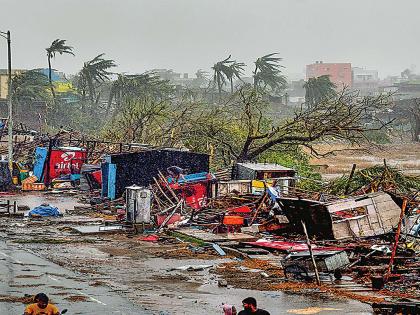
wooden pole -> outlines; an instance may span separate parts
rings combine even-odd
[[[387,281],[392,271],[392,268],[399,240],[401,230],[402,220],[404,216],[405,211],[407,204],[407,199],[404,198],[402,206],[398,225],[395,237],[395,240],[394,245],[389,264],[387,273],[385,277],[386,282]]]
[[[260,203],[256,209],[253,217],[249,225],[252,225],[256,218],[266,199],[268,194],[266,193],[265,193]]]
[[[350,188],[350,183],[354,175],[354,173],[356,168],[356,164],[353,164],[349,177],[349,178],[346,185],[344,194],[346,195],[348,194],[349,186]]]
[[[165,185],[168,190],[178,203],[180,201],[176,194],[175,193],[170,186],[168,182],[164,176],[159,170],[158,173],[158,174],[161,181],[164,182]]]
[[[170,204],[174,205],[173,201],[168,197],[162,189],[159,182],[155,179],[157,178],[153,178],[153,179],[155,182],[158,188],[163,195],[170,203]]]
[[[306,226],[303,220],[301,220],[301,221],[306,238],[306,240],[309,252],[313,265],[315,273],[316,278],[316,282],[319,287],[320,284],[320,280],[318,271],[315,259],[313,253],[312,248]]]

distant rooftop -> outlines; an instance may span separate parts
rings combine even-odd
[[[294,171],[294,169],[285,167],[281,165],[272,163],[237,163],[237,165],[240,165],[247,168],[257,171]]]

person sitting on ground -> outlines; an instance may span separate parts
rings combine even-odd
[[[47,295],[43,293],[40,293],[35,296],[34,301],[35,303],[28,305],[25,310],[24,315],[59,315],[60,313],[58,309],[55,305],[51,304],[49,304],[49,299]]]
[[[245,298],[242,302],[244,309],[245,310],[240,311],[238,315],[270,315],[270,313],[262,309],[258,309],[256,299],[252,297],[247,297],[249,298]]]

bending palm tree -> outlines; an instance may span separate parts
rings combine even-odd
[[[230,66],[234,61],[230,60],[231,56],[230,54],[226,59],[223,60],[216,63],[212,68],[214,71],[214,82],[217,83],[219,95],[220,98],[221,96],[223,86],[226,84],[226,80],[231,76],[232,69],[231,71]]]
[[[60,55],[65,54],[70,54],[74,56],[73,49],[73,47],[65,45],[66,40],[59,39],[55,39],[52,43],[50,47],[46,48],[48,61],[49,72],[49,76],[48,76],[51,92],[53,96],[54,101],[55,99],[55,95],[54,88],[52,82],[52,74],[51,59],[56,57],[55,56],[58,52]]]
[[[273,53],[266,55],[259,58],[255,61],[254,80],[254,88],[257,90],[261,88],[264,90],[267,86],[271,88],[272,91],[276,92],[285,87],[286,83],[286,79],[282,74],[280,69],[284,67],[279,64],[282,59],[278,57],[274,57],[278,53]]]
[[[85,103],[87,95],[91,103],[90,106],[91,112],[93,112],[94,104],[98,104],[100,97],[100,93],[97,92],[97,90],[103,82],[108,81],[111,74],[114,74],[108,70],[116,65],[114,60],[104,59],[103,56],[105,54],[100,54],[91,60],[87,62],[85,62],[83,67],[80,71],[77,78],[77,87],[82,96],[82,110],[85,111]]]
[[[244,71],[245,63],[233,61],[233,62],[229,67],[230,71],[227,75],[228,78],[230,82],[231,88],[231,92],[232,94],[234,90],[233,85],[233,80],[235,76],[238,80],[243,75]]]

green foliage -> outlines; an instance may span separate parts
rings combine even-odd
[[[420,190],[420,176],[409,176],[405,175],[398,169],[390,167],[386,167],[383,165],[377,165],[372,167],[356,171],[354,174],[349,186],[349,193],[357,191],[363,188],[367,188],[367,192],[377,191],[378,189],[389,190],[395,190],[401,193],[408,193]],[[347,185],[349,179],[349,175],[343,175],[343,176],[331,182],[328,189],[329,192],[336,195],[344,194],[346,185]]]
[[[69,54],[74,55],[73,51],[73,47],[66,45],[66,40],[59,39],[55,39],[57,40],[54,40],[50,46],[51,47],[46,48],[48,58],[54,58],[57,52],[58,53],[61,55],[64,54]]]
[[[157,101],[167,100],[173,97],[175,92],[175,87],[167,80],[163,80],[152,72],[138,75],[131,75],[119,74],[117,79],[112,82],[109,94],[108,105],[108,111],[110,111],[114,102],[115,104],[115,108],[120,108],[123,100],[128,98],[149,97]]]
[[[86,101],[87,96],[91,103],[99,103],[100,93],[98,95],[98,89],[101,84],[109,80],[109,76],[113,73],[108,70],[116,66],[115,62],[112,60],[103,58],[104,54],[100,54],[91,60],[87,62],[85,62],[83,67],[79,73],[76,79],[76,85],[78,90],[82,97],[82,101]]]
[[[279,65],[283,58],[275,57],[278,53],[273,53],[266,55],[259,58],[255,61],[254,80],[254,87],[256,90],[265,91],[268,86],[271,90],[270,92],[274,94],[279,94],[285,87],[287,83],[284,74],[283,76],[280,69],[284,66]]]
[[[66,45],[66,40],[55,39],[50,46],[50,47],[46,48],[47,55],[48,61],[48,66],[49,72],[48,76],[50,87],[51,92],[53,97],[54,102],[55,100],[55,93],[54,88],[52,82],[52,72],[51,59],[55,58],[56,53],[59,53],[60,55],[65,54],[70,54],[74,56],[73,49],[73,47]]]
[[[41,73],[37,69],[33,69],[25,72],[20,73],[16,75],[12,78],[13,98],[14,102],[22,104],[26,102],[39,101],[48,101],[50,98],[50,94],[48,90],[49,84],[48,77]]]
[[[335,97],[337,94],[335,90],[336,86],[335,84],[331,82],[328,75],[324,75],[316,78],[309,78],[307,82],[306,81],[304,85],[305,91],[305,100],[308,105],[312,106],[325,100],[331,97]]]
[[[122,105],[117,114],[107,126],[106,124],[102,132],[104,138],[125,142],[135,142],[146,143],[154,145],[161,145],[164,139],[166,130],[164,125],[168,122],[168,118],[170,114],[169,103],[165,101],[159,101],[147,96],[142,97],[128,97],[124,98]]]
[[[286,167],[292,168],[296,170],[300,178],[297,184],[298,188],[310,191],[320,191],[323,186],[321,179],[321,174],[315,171],[313,167],[309,164],[309,155],[304,152],[300,147],[296,147],[294,148],[290,148],[286,151],[281,151],[271,150],[262,154],[258,160],[259,162],[274,163],[279,164]]]
[[[239,79],[243,75],[245,64],[241,62],[236,62],[235,60],[231,60],[231,54],[225,59],[216,63],[212,68],[214,71],[214,82],[217,83],[218,89],[219,94],[221,94],[223,86],[225,85],[227,80],[231,83],[231,91],[233,94],[233,80],[235,77]]]
[[[57,128],[64,127],[65,129],[69,129],[76,130],[83,133],[95,135],[102,127],[106,122],[103,115],[100,113],[92,113],[86,112],[80,108],[80,104],[78,102],[74,103],[61,103],[59,99],[57,101],[51,110],[49,111],[47,120],[50,126]]]

